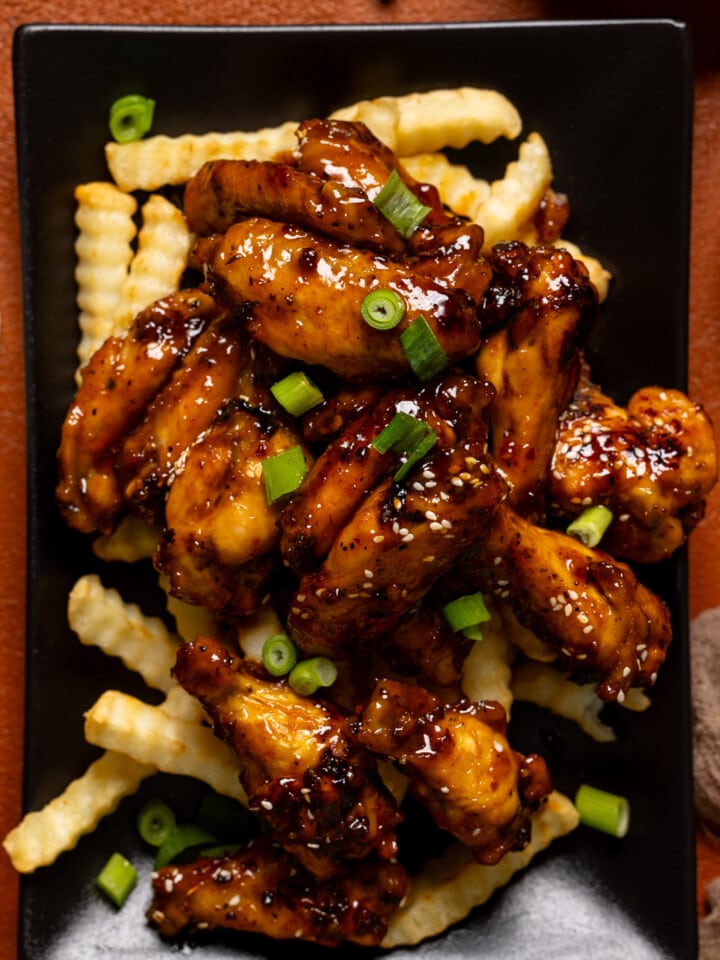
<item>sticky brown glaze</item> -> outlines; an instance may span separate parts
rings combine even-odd
[[[576,387],[581,369],[581,352],[592,327],[596,312],[597,295],[584,267],[564,251],[548,247],[530,248],[518,242],[495,246],[490,258],[495,276],[484,305],[483,315],[491,327],[500,326],[486,338],[476,360],[478,373],[495,385],[497,396],[491,416],[491,452],[499,469],[510,485],[510,502],[521,514],[543,523],[545,519],[548,476],[558,419]]]
[[[124,441],[118,455],[118,472],[123,488],[124,498],[134,513],[152,524],[162,525],[164,518],[164,500],[177,468],[182,469],[183,460],[188,450],[238,392],[239,377],[249,358],[249,347],[237,322],[225,313],[213,321],[200,335],[167,382],[149,406],[142,422]]]
[[[339,534],[321,567],[303,577],[291,602],[287,623],[299,645],[305,650],[341,657],[355,653],[390,631],[412,609],[442,575],[449,571],[475,541],[482,538],[493,514],[507,492],[484,452],[484,444],[468,440],[428,457],[400,485],[386,479],[368,495]]]
[[[116,473],[116,450],[126,434],[140,422],[148,406],[206,326],[221,311],[212,299],[200,290],[185,290],[155,302],[139,314],[125,337],[110,337],[96,352],[82,371],[82,383],[63,423],[59,453],[59,480],[56,493],[61,512],[69,525],[83,532],[111,533],[124,506],[121,484]]]
[[[566,521],[590,505],[603,504],[613,512],[613,520],[601,543],[611,555],[641,563],[654,563],[669,556],[682,545],[704,513],[705,499],[718,478],[713,426],[704,410],[680,391],[652,386],[637,391],[630,399],[626,409],[619,406],[589,381],[583,381],[560,421],[551,470],[550,496]]]
[[[263,934],[277,940],[300,939],[330,947],[349,942],[369,946],[377,945],[384,937],[389,920],[408,890],[408,877],[402,865],[373,862],[358,863],[327,881],[321,881],[304,869],[268,838],[259,838],[233,857],[203,858],[191,864],[165,866],[153,875],[153,900],[146,916],[163,937],[174,938],[220,928]]]
[[[302,436],[307,443],[313,445],[327,444],[333,440],[354,420],[374,406],[387,393],[387,387],[382,384],[349,384],[341,387],[338,391],[302,417]]]
[[[344,431],[319,456],[300,489],[291,499],[280,515],[281,538],[280,547],[284,562],[298,573],[307,573],[326,556],[336,538],[362,501],[381,479],[396,472],[401,462],[394,453],[381,454],[373,444],[384,428],[399,411],[422,421],[436,433],[438,447],[443,450],[456,444],[459,430],[464,433],[472,430],[476,439],[484,441],[487,429],[485,412],[492,399],[493,391],[489,385],[479,383],[474,377],[451,374],[423,386],[408,385],[389,392],[370,409],[349,423]]]
[[[372,757],[347,739],[344,714],[329,701],[296,695],[285,679],[277,681],[262,679],[245,663],[237,660],[217,642],[202,638],[179,649],[174,675],[186,690],[201,700],[213,720],[215,732],[235,750],[240,762],[240,779],[248,795],[250,808],[257,812],[276,839],[313,874],[323,878],[338,873],[342,860],[361,860],[373,853],[386,861],[397,854],[395,829],[401,818],[396,805],[378,777]]]
[[[232,226],[214,246],[207,267],[220,297],[229,304],[241,306],[250,335],[281,356],[323,366],[348,379],[374,380],[403,377],[412,373],[398,336],[417,318],[423,315],[450,361],[473,355],[480,343],[476,301],[461,289],[449,288],[416,272],[411,260],[393,260],[370,251],[340,246],[299,228],[262,219],[252,219]],[[396,329],[382,332],[371,328],[362,318],[360,306],[368,293],[377,288],[391,288],[403,298],[408,309]]]
[[[359,742],[369,749],[395,761],[409,778],[411,790],[426,808],[441,829],[448,831],[468,847],[480,863],[496,864],[508,851],[522,849],[530,839],[531,814],[553,787],[545,762],[536,755],[524,757],[512,749],[505,736],[506,720],[502,706],[492,701],[473,703],[463,699],[449,706],[423,688],[392,680],[378,682],[353,731]]]
[[[404,182],[423,204],[432,208],[424,223],[442,223],[450,219],[440,200],[438,191],[433,185],[420,183],[410,176],[392,150],[378,139],[363,122],[320,119],[312,119],[299,124],[297,132],[298,144],[296,155],[298,168],[352,188],[359,188],[373,200],[396,170]]]
[[[251,350],[236,385],[238,395],[187,453],[168,494],[165,506],[165,530],[154,559],[157,569],[169,576],[172,595],[226,614],[243,615],[256,611],[274,563],[272,556],[280,539],[277,519],[281,505],[268,503],[263,472],[263,461],[301,443],[294,425],[282,417],[273,397],[256,376]],[[303,450],[308,466],[313,462],[309,452]]]
[[[627,565],[596,549],[589,548],[562,532],[534,526],[504,504],[499,507],[487,529],[485,538],[475,547],[470,564],[463,568],[476,588],[492,592],[511,605],[519,621],[552,649],[563,664],[580,675],[599,679],[598,694],[604,700],[622,700],[630,686],[653,686],[671,639],[670,614],[663,602],[643,585]]]
[[[460,684],[463,663],[468,653],[471,642],[460,633],[453,632],[442,614],[438,599],[431,600],[432,592],[416,608],[408,613],[393,629],[390,633],[380,639],[378,646],[380,652],[393,669],[408,677],[418,677],[423,684],[445,688]]]
[[[201,235],[223,232],[241,219],[258,216],[289,223],[328,236],[341,243],[399,254],[406,249],[406,242],[362,190],[331,181],[283,163],[249,160],[217,160],[206,162],[188,183],[184,195],[184,210],[191,230]]]

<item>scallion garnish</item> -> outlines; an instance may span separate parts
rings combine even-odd
[[[391,451],[405,458],[394,477],[396,481],[403,479],[414,465],[431,450],[437,441],[437,433],[424,422],[400,410],[371,443],[381,454]]]
[[[442,609],[442,613],[453,632],[462,632],[471,639],[482,639],[482,635],[479,629],[479,624],[491,620],[491,615],[486,606],[482,593],[478,592],[459,597],[445,605]]]
[[[273,385],[269,388],[277,400],[286,411],[294,416],[299,416],[323,402],[324,397],[321,391],[303,371],[295,371]]]
[[[404,316],[406,305],[402,297],[394,290],[387,288],[374,289],[368,294],[361,303],[361,314],[365,322],[374,329],[383,331],[392,329],[398,325]]]
[[[400,342],[407,360],[416,376],[422,381],[429,380],[447,366],[449,358],[442,348],[433,331],[424,317],[418,316],[400,335]]]
[[[185,855],[199,847],[218,843],[218,838],[208,831],[194,824],[176,824],[170,831],[156,854],[155,867],[159,868],[169,863],[176,862]]]
[[[313,694],[321,687],[329,687],[334,683],[337,677],[337,667],[331,660],[325,657],[319,656],[298,662],[289,674],[288,683],[294,691],[303,696],[309,696]]]
[[[381,190],[375,197],[373,202],[385,217],[405,239],[409,238],[432,209],[428,206],[422,204],[405,183],[395,168]]]
[[[149,801],[143,806],[138,815],[137,822],[138,831],[142,839],[151,846],[157,847],[161,846],[176,823],[176,816],[170,807],[162,801],[155,799]]]
[[[280,498],[295,491],[300,485],[307,471],[307,466],[302,448],[298,444],[262,461],[263,473],[267,499],[270,505]]]
[[[264,642],[262,650],[262,660],[266,670],[273,676],[283,676],[291,672],[297,661],[297,654],[295,646],[287,635],[280,633],[270,637]]]
[[[118,99],[111,105],[109,113],[109,127],[111,135],[118,143],[127,143],[139,140],[151,129],[154,113],[155,101],[138,94],[131,94]]]
[[[578,540],[588,547],[594,547],[598,545],[613,519],[613,514],[608,508],[602,505],[596,505],[586,509],[567,526],[566,533]]]
[[[628,832],[630,821],[630,805],[627,798],[591,786],[583,783],[577,790],[574,802],[583,824],[611,835],[618,838],[624,837]]]
[[[115,852],[110,857],[96,879],[97,886],[117,907],[121,907],[136,884],[138,877],[137,871],[131,862],[126,859],[122,854]]]

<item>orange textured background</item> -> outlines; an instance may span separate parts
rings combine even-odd
[[[103,23],[237,24],[407,22],[653,17],[666,16],[690,23],[694,33],[696,89],[693,176],[690,320],[690,391],[693,398],[703,403],[716,424],[720,424],[720,183],[720,11],[711,0],[696,2],[566,2],[562,0],[310,0],[267,0],[261,5],[244,0],[207,2],[195,8],[185,0],[158,0],[151,5],[135,0],[105,0],[101,7],[89,0],[43,2],[3,0],[0,35],[0,141],[4,162],[0,167],[0,207],[4,212],[0,236],[0,260],[4,265],[5,292],[0,303],[0,567],[0,625],[4,662],[0,683],[0,837],[16,823],[21,811],[24,663],[24,532],[25,484],[21,286],[11,67],[12,34],[17,25],[34,22],[97,22],[100,8]],[[709,503],[707,516],[690,545],[691,583],[690,606],[692,616],[708,607],[720,605],[720,579],[718,572],[720,521],[720,490],[716,490]],[[17,898],[17,879],[4,853],[0,853],[0,958],[15,957]],[[704,883],[720,873],[720,855],[699,838],[699,907],[702,912]],[[640,157],[638,164],[653,162],[651,157]],[[648,238],[648,243],[662,242],[662,238]]]

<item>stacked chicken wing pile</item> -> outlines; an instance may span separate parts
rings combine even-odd
[[[297,151],[286,162],[218,161],[206,164],[186,187],[183,209],[197,238],[190,270],[196,284],[143,310],[125,338],[110,338],[89,362],[63,428],[58,496],[66,521],[78,530],[110,533],[128,510],[164,530],[153,561],[179,598],[208,607],[227,625],[258,610],[270,591],[299,650],[333,657],[344,680],[324,696],[303,697],[228,646],[203,637],[180,648],[175,677],[204,704],[218,734],[237,751],[243,786],[268,835],[239,856],[160,870],[150,917],[163,934],[221,925],[325,943],[379,943],[409,884],[396,834],[403,813],[378,774],[378,760],[391,761],[407,776],[412,794],[441,828],[490,865],[527,842],[534,812],[552,788],[543,759],[518,754],[508,742],[502,706],[458,698],[457,678],[469,644],[440,614],[448,600],[478,591],[499,597],[563,666],[596,679],[602,699],[622,701],[629,687],[653,685],[671,638],[668,611],[624,562],[657,561],[677,549],[697,522],[716,475],[712,431],[702,411],[678,391],[646,388],[621,409],[595,387],[582,355],[598,309],[596,292],[583,265],[554,245],[552,216],[540,226],[548,245],[502,244],[483,254],[483,229],[444,209],[432,187],[414,182],[362,123],[311,121],[299,126]],[[397,479],[399,457],[372,444],[399,411],[429,425],[438,440],[423,458]],[[430,212],[408,239],[402,236],[373,202],[395,169]],[[278,405],[269,387],[297,368],[310,372],[326,399],[303,418],[291,417]],[[308,470],[297,491],[269,504],[263,480],[263,461],[298,445]],[[427,380],[414,374],[399,335],[422,316],[446,358],[444,368]],[[604,504],[614,513],[603,551],[585,546],[562,531],[587,504]],[[362,320],[361,303],[374,289],[390,289],[402,297],[405,315],[394,330],[376,330]]]

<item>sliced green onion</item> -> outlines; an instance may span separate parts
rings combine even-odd
[[[400,410],[371,443],[382,454],[391,451],[405,457],[405,461],[397,471],[394,477],[396,481],[403,479],[415,464],[424,457],[437,442],[437,433],[424,422]]]
[[[577,791],[574,802],[583,824],[611,835],[618,838],[622,838],[627,834],[630,823],[630,805],[627,798],[591,786],[587,784],[582,784]]]
[[[481,639],[482,635],[476,638],[472,636],[479,624],[490,620],[491,616],[485,604],[482,592],[471,594],[459,597],[445,605],[442,609],[442,613],[453,632],[471,631],[465,634],[475,639]]]
[[[386,288],[372,290],[363,300],[361,306],[361,314],[365,322],[374,329],[383,331],[392,329],[398,325],[404,316],[406,307],[404,300],[396,291]]]
[[[149,801],[143,806],[138,815],[137,822],[138,831],[142,839],[152,846],[157,847],[161,846],[176,823],[176,816],[170,807],[162,801],[156,799]]]
[[[441,346],[434,333],[424,317],[418,316],[400,335],[400,342],[407,360],[416,376],[422,381],[429,380],[447,366],[449,362],[449,358]]]
[[[155,101],[142,95],[132,94],[117,99],[111,106],[109,113],[109,128],[112,136],[118,143],[127,143],[139,140],[151,129],[154,113]]]
[[[293,690],[303,696],[313,695],[320,687],[329,687],[334,683],[337,677],[337,667],[329,658],[319,656],[297,663],[290,673],[288,681]]]
[[[295,445],[263,461],[263,471],[267,500],[271,504],[280,498],[295,491],[300,485],[307,471],[307,466],[301,445]]]
[[[274,676],[283,676],[291,672],[297,661],[297,652],[295,646],[287,635],[280,633],[270,637],[264,642],[262,650],[262,661],[267,671]]]
[[[401,178],[395,168],[381,190],[375,197],[373,202],[385,217],[405,239],[409,238],[432,209],[428,206],[422,204]]]
[[[594,547],[598,545],[613,519],[613,514],[608,508],[602,505],[596,505],[586,509],[568,525],[566,532],[571,536],[578,540],[588,547]]]
[[[299,416],[323,402],[324,397],[321,391],[303,371],[295,371],[271,386],[271,391],[283,408],[293,416]]]
[[[176,862],[189,852],[199,847],[217,843],[217,837],[205,829],[193,824],[176,824],[172,829],[159,849],[155,861],[156,869],[169,863]]]
[[[121,907],[136,884],[139,877],[134,866],[122,854],[115,852],[109,858],[96,880],[97,886],[117,907]]]

